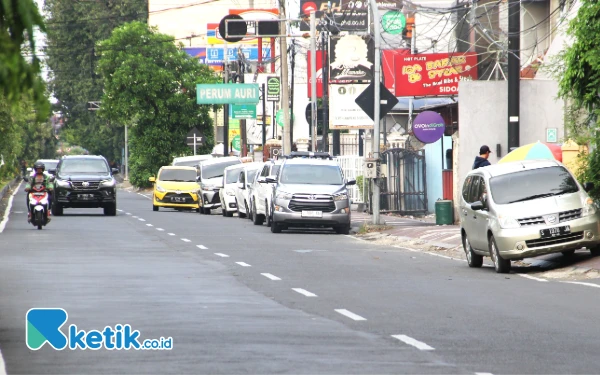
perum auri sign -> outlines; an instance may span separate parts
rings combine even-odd
[[[259,91],[258,84],[243,84],[197,84],[197,104],[257,104],[259,101]]]

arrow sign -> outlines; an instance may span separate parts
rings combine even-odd
[[[195,127],[189,131],[186,137],[186,144],[191,147],[194,151],[194,155],[196,155],[196,147],[200,147],[205,145],[205,139],[204,134]]]
[[[372,119],[374,120],[374,82],[371,83],[355,100],[356,104]],[[400,101],[382,84],[380,84],[380,120]]]

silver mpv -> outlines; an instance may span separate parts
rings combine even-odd
[[[464,181],[460,203],[460,222],[463,246],[470,267],[482,267],[483,256],[491,256],[497,273],[509,273],[512,261],[547,254],[561,252],[566,256],[572,255],[576,249],[586,247],[594,255],[600,255],[600,220],[598,207],[586,192],[594,188],[592,183],[585,183],[582,187],[564,165],[557,161],[549,160],[531,160],[488,166],[471,171]]]

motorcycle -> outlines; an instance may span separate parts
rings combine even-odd
[[[39,230],[41,230],[43,226],[46,226],[48,222],[49,196],[48,192],[44,185],[38,185],[33,185],[29,194],[29,201],[31,216],[31,224]]]

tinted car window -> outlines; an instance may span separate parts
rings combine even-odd
[[[578,185],[567,170],[561,166],[556,166],[513,173],[505,175],[494,177],[490,179],[490,188],[491,196],[496,204],[505,204],[545,197],[548,196],[572,193],[579,191]]]
[[[258,171],[259,170],[251,170],[247,172],[247,177],[248,183],[252,183],[254,180]]]
[[[279,165],[273,165],[272,170],[271,168],[271,173],[269,174],[273,175],[277,175],[279,171],[281,166]]]
[[[240,161],[236,160],[231,161],[213,164],[207,165],[202,165],[202,178],[207,179],[219,177],[222,177],[224,173],[224,169],[229,166],[233,165],[240,164]]]
[[[471,185],[472,177],[470,176],[468,176],[464,182],[462,194],[463,194],[463,199],[467,202],[468,202],[469,196],[469,190]]]
[[[163,181],[169,181],[190,182],[196,182],[196,171],[192,170],[176,169],[163,169],[158,176],[158,180]]]
[[[64,174],[75,174],[96,173],[100,173],[109,174],[108,164],[104,160],[98,159],[64,159],[60,165],[59,173]]]
[[[189,161],[186,161],[174,163],[174,166],[190,166],[192,167],[197,165],[197,164],[201,162],[198,160],[193,160]]]
[[[235,168],[237,169],[228,170],[226,173],[226,184],[231,184],[237,182],[241,168]]]
[[[41,162],[45,165],[45,169],[48,170],[52,170],[56,169],[58,162],[59,161],[54,162],[50,161],[43,161],[45,162]]]
[[[330,185],[343,185],[343,179],[340,168],[336,166],[324,165],[307,165],[309,164],[295,165],[291,164],[282,169],[281,176],[281,182],[288,184],[307,184]]]

